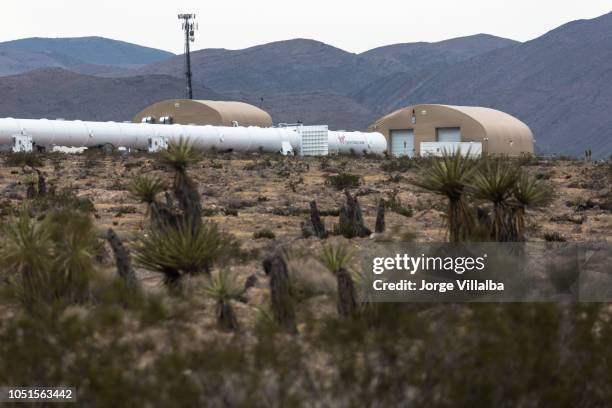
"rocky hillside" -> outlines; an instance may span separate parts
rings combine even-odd
[[[122,121],[131,120],[134,115],[145,107],[159,100],[182,97],[184,86],[182,79],[160,75],[119,78],[102,78],[79,74],[56,68],[38,70],[25,74],[0,78],[0,117],[43,118],[53,119],[58,118],[108,121],[106,120]],[[196,86],[193,94],[202,99],[225,99],[215,92],[202,86]]]
[[[108,68],[118,68],[118,72],[122,72],[120,68],[135,68],[172,57],[174,54],[164,51],[116,40],[98,37],[81,37],[77,38],[30,38],[0,43],[0,76],[17,74],[44,67],[60,67],[80,71],[95,70],[89,66],[107,66],[107,72],[114,72]],[[97,68],[97,72],[102,72],[102,68]]]

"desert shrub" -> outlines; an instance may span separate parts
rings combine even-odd
[[[202,224],[199,228],[195,228],[189,223],[152,229],[142,238],[139,244],[135,249],[135,259],[144,268],[163,274],[165,283],[171,286],[179,283],[180,278],[186,275],[209,274],[212,267],[217,261],[230,259],[239,255],[241,249],[233,237],[220,231],[215,223],[209,222]]]
[[[417,167],[415,160],[412,159],[406,156],[402,156],[400,157],[386,160],[382,162],[380,166],[381,170],[387,173],[398,172],[406,172]]]
[[[239,327],[235,313],[232,307],[231,301],[236,300],[244,291],[244,286],[241,286],[236,279],[235,275],[226,269],[212,272],[209,276],[203,289],[205,293],[216,301],[215,313],[217,320],[217,326],[223,330],[237,330]]]
[[[254,239],[258,239],[262,238],[269,239],[274,239],[276,236],[272,230],[268,229],[261,229],[253,233],[253,235]]]
[[[553,175],[552,171],[540,171],[535,174],[535,178],[538,180],[550,180]]]
[[[353,252],[345,245],[340,243],[336,244],[331,243],[329,244],[322,244],[319,254],[316,254],[316,259],[330,271],[335,274],[341,269],[351,269],[354,258]]]
[[[400,175],[398,174],[396,175],[389,175],[387,181],[391,183],[398,183],[402,181],[403,179],[404,178]]]
[[[323,295],[334,296],[336,289],[336,281],[333,275],[325,272],[321,270],[321,265],[310,257],[303,256],[299,259],[284,257],[287,265],[292,288],[292,292],[297,302],[301,302],[314,297]]]
[[[142,203],[150,204],[154,202],[157,195],[166,189],[166,185],[161,179],[154,177],[142,175],[139,175],[131,182],[128,188],[131,195]]]
[[[357,294],[353,278],[351,272],[351,268],[354,261],[354,255],[344,244],[328,244],[322,246],[321,251],[316,258],[336,277],[337,289],[337,309],[340,316],[345,318],[354,316],[357,311]]]
[[[0,264],[1,272],[9,285],[11,293],[27,307],[31,308],[38,303],[51,303],[57,301],[72,303],[83,302],[89,298],[90,282],[94,273],[93,260],[100,246],[95,236],[91,219],[88,215],[67,210],[49,212],[42,221],[29,219],[27,210],[23,209],[18,217],[2,225],[3,238],[0,242]]]
[[[299,177],[295,178],[290,178],[287,183],[287,187],[293,192],[297,192],[297,189],[299,185],[303,185],[304,184],[304,180],[303,177]]]
[[[497,159],[486,159],[482,162],[469,185],[470,192],[475,198],[485,200],[491,203],[493,207],[492,216],[492,237],[499,242],[504,242],[511,241],[513,236],[513,225],[509,217],[510,211],[510,200],[520,175],[519,171],[515,164],[504,158]]]
[[[349,188],[357,188],[360,184],[360,177],[356,175],[349,173],[344,172],[339,174],[327,176],[326,183],[331,186],[337,190],[343,190]]]
[[[478,162],[458,152],[454,154],[444,154],[441,158],[436,157],[430,158],[420,168],[420,177],[416,185],[431,192],[445,197],[449,203],[446,210],[449,236],[450,242],[458,242],[464,239],[469,234],[474,222],[466,200],[466,192],[468,184],[477,168]]]
[[[202,214],[202,207],[197,185],[187,172],[187,168],[196,163],[202,159],[201,151],[195,148],[193,144],[187,139],[181,137],[178,142],[171,142],[166,150],[161,151],[158,156],[158,162],[163,165],[174,170],[173,190],[178,206],[182,213],[182,218],[196,228],[200,226]]]
[[[548,232],[543,235],[543,238],[548,242],[566,242],[567,240],[564,236],[557,231],[553,231],[555,232]]]
[[[238,210],[234,208],[224,208],[223,211],[224,215],[229,216],[238,216]]]
[[[392,211],[398,214],[402,215],[406,217],[412,217],[414,213],[412,207],[408,205],[404,205],[401,200],[398,196],[398,191],[394,190],[390,195],[387,201],[386,206]]]
[[[267,157],[261,160],[256,160],[250,163],[248,163],[244,166],[244,170],[252,171],[259,170],[264,170],[273,167],[273,163],[270,159],[270,158]]]
[[[94,213],[96,210],[94,204],[90,199],[83,197],[78,197],[73,190],[69,188],[66,188],[52,194],[47,194],[43,196],[38,196],[31,200],[30,206],[35,212],[42,213],[55,210],[69,210],[87,213]]]
[[[41,157],[37,154],[33,152],[13,152],[15,153],[10,153],[3,156],[4,162],[6,166],[11,167],[19,167],[23,168],[28,167],[34,168],[43,166],[43,161]]]
[[[206,207],[202,209],[202,215],[205,217],[210,217],[214,216],[219,213],[220,210],[216,208],[215,208]]]
[[[545,207],[551,203],[553,198],[553,189],[547,184],[545,184],[535,178],[530,176],[525,171],[519,171],[513,187],[511,205],[508,216],[509,217],[510,239],[519,242],[525,241],[526,223],[526,209],[529,208],[533,209]]]
[[[533,154],[527,153],[521,153],[516,160],[519,166],[529,166],[536,165],[539,161],[538,157]]]
[[[86,313],[70,313],[58,308],[3,319],[0,328],[0,381],[5,384],[37,385],[42,384],[69,384],[77,388],[79,404],[90,406],[299,406],[303,405],[340,406],[434,406],[442,408],[461,406],[531,406],[536,400],[539,407],[607,406],[612,394],[609,386],[612,376],[608,369],[612,356],[608,341],[612,334],[612,324],[606,317],[605,304],[583,303],[564,305],[552,303],[530,304],[379,304],[377,312],[340,320],[333,316],[306,316],[298,336],[279,336],[273,324],[260,324],[247,336],[203,336],[194,342],[193,327],[171,315],[160,315],[152,331],[146,331],[134,310],[138,305],[119,306],[119,298],[101,303]],[[589,393],[584,393],[584,378],[589,378]]]
[[[115,217],[121,217],[126,214],[134,214],[138,212],[137,208],[134,206],[117,206],[115,207],[111,207],[109,210],[113,212]]]
[[[185,138],[181,138],[178,142],[173,142],[169,144],[167,149],[159,152],[157,158],[159,163],[172,169],[179,173],[184,173],[190,165],[197,163],[202,159],[201,151],[195,148],[189,140]]]

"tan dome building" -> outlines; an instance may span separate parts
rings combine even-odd
[[[133,117],[132,122],[137,123],[171,123],[189,125],[240,126],[246,126],[271,127],[273,123],[270,115],[258,107],[243,102],[231,101],[220,101],[177,99],[172,99],[158,102],[146,108]]]
[[[381,118],[371,125],[368,130],[382,133],[387,139],[390,154],[397,156],[405,155],[410,157],[421,154],[421,142],[465,142],[481,143],[482,154],[500,154],[514,156],[525,154],[532,154],[534,150],[534,142],[533,135],[528,126],[516,118],[506,113],[489,108],[430,104],[423,104],[405,107],[395,111]]]

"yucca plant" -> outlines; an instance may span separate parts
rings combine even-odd
[[[357,299],[354,282],[350,272],[351,264],[353,260],[353,254],[344,244],[328,244],[322,246],[321,251],[316,258],[335,275],[337,281],[338,299],[337,307],[339,315],[343,317],[349,317],[355,314],[357,307]]]
[[[167,150],[161,152],[159,156],[159,162],[175,170],[175,175],[173,185],[173,192],[177,199],[178,204],[186,219],[195,229],[201,225],[202,208],[198,191],[197,186],[187,173],[188,166],[197,162],[201,159],[201,152],[194,148],[192,144],[186,139],[180,138],[178,143],[173,142],[169,144]]]
[[[216,311],[217,325],[220,329],[232,331],[238,329],[239,325],[234,311],[232,306],[231,301],[239,298],[243,291],[243,287],[239,285],[235,277],[225,269],[222,269],[217,271],[213,271],[207,280],[203,289],[205,293],[216,301]]]
[[[137,199],[141,202],[149,205],[155,202],[158,194],[164,191],[166,187],[165,183],[160,178],[143,175],[139,175],[129,184],[129,191],[133,197]]]
[[[233,250],[235,246],[231,237],[220,232],[215,223],[210,222],[202,224],[201,228],[194,228],[188,221],[175,226],[166,225],[160,228],[151,229],[143,238],[135,250],[135,258],[139,265],[149,270],[163,274],[165,283],[172,289],[178,289],[181,276],[188,275],[209,274],[214,263],[227,251]]]
[[[441,157],[430,158],[428,167],[421,167],[421,178],[415,184],[422,188],[447,198],[448,202],[447,213],[447,220],[450,242],[460,242],[469,235],[474,223],[473,216],[468,207],[465,197],[466,187],[477,166],[477,161],[469,157],[469,151],[465,157],[460,152],[450,153],[445,151]]]
[[[157,195],[164,191],[166,187],[165,183],[159,178],[147,176],[139,176],[130,183],[129,190],[132,196],[141,202],[147,204],[147,213],[152,223],[153,227],[157,228],[165,224],[174,225],[178,222],[177,216],[170,206],[156,200]]]
[[[13,285],[15,292],[27,308],[37,303],[47,303],[58,300],[70,303],[81,302],[88,298],[90,280],[94,271],[93,258],[98,247],[97,241],[93,232],[93,225],[89,217],[80,213],[68,212],[51,212],[42,221],[30,220],[25,207],[18,218],[6,223],[2,228],[3,238],[0,244],[0,263],[2,270]]]
[[[498,242],[508,242],[511,238],[511,231],[509,223],[509,213],[510,209],[508,200],[511,198],[518,175],[518,170],[515,165],[504,159],[485,159],[474,175],[470,185],[470,191],[475,198],[486,200],[492,203],[493,207],[492,228],[492,236]]]
[[[169,167],[176,171],[184,174],[189,166],[201,160],[201,153],[196,149],[193,146],[187,138],[180,138],[178,142],[169,142],[167,150],[162,150],[159,154],[159,159],[160,163]]]
[[[345,244],[333,244],[331,243],[322,245],[320,252],[316,255],[316,259],[322,264],[331,272],[335,274],[341,269],[349,269],[354,256],[351,250]]]
[[[92,219],[87,215],[66,210],[49,213],[44,220],[48,227],[54,246],[54,254],[52,279],[53,279],[57,297],[73,302],[79,303],[84,301],[89,297],[90,281],[94,271],[93,260],[99,250],[101,245],[96,236]]]
[[[53,245],[50,232],[46,225],[30,219],[26,208],[23,208],[18,217],[3,224],[2,229],[3,238],[0,245],[0,265],[2,269],[2,273],[10,282],[14,283],[17,295],[28,308],[40,300],[52,300],[52,293],[50,289],[50,267],[53,257]]]
[[[547,206],[551,203],[553,196],[553,192],[550,186],[539,181],[522,170],[518,175],[512,192],[513,198],[511,205],[511,215],[510,224],[513,240],[521,242],[525,241],[525,216],[527,208],[539,208]]]

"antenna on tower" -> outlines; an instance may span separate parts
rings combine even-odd
[[[198,28],[197,24],[192,21],[196,18],[196,14],[178,14],[178,19],[183,20],[182,27],[183,32],[184,30],[185,40],[185,66],[186,88],[186,95],[188,99],[193,99],[192,80],[192,76],[190,54],[190,43],[195,41],[195,32]]]

